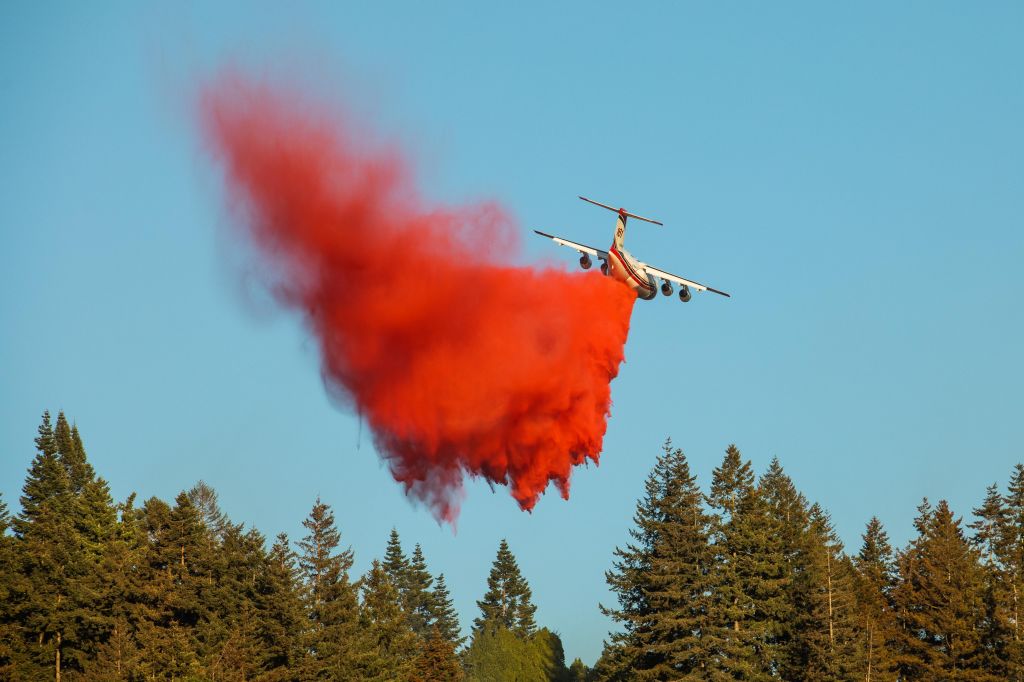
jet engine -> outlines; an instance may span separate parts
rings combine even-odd
[[[679,297],[682,302],[689,302],[691,299],[691,294],[688,287],[684,285],[682,285],[679,292]]]
[[[592,262],[590,257],[588,253],[583,253],[579,260],[580,265],[582,269],[587,270],[592,266]]]
[[[671,296],[673,292],[673,287],[671,283],[667,280],[663,280],[661,287],[661,290],[664,296]]]
[[[602,263],[600,268],[603,275],[607,276],[609,271],[609,268],[608,263],[606,260],[602,260]]]

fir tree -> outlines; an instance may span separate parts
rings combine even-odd
[[[461,633],[458,615],[446,584],[443,572],[437,576],[432,595],[432,609],[431,618],[433,625],[432,631],[436,629],[442,638],[451,644],[453,650],[457,650],[462,646],[466,639]]]
[[[392,527],[386,547],[384,560],[382,566],[392,583],[400,593],[404,608],[405,596],[407,589],[409,566],[409,561],[403,551],[397,530]]]
[[[1010,632],[1006,650],[1008,674],[1010,678],[1019,681],[1024,680],[1024,465],[1018,463],[1012,472],[1007,493],[1004,499],[1005,507],[1004,528],[998,545],[1003,573],[1002,577],[1006,594],[1006,609]]]
[[[614,569],[606,574],[607,583],[619,599],[620,609],[601,609],[624,626],[624,631],[612,636],[623,662],[646,679],[667,679],[704,678],[709,674],[720,634],[712,621],[709,598],[712,555],[708,542],[711,521],[702,511],[702,496],[681,450],[671,448],[671,443],[667,441],[645,486],[645,496],[638,502],[631,537],[635,540],[624,549],[617,549]]]
[[[713,519],[712,542],[714,565],[711,577],[712,612],[716,618],[721,639],[716,664],[719,671],[738,679],[760,680],[771,676],[765,669],[760,639],[763,633],[757,628],[757,580],[762,571],[759,563],[769,549],[760,521],[765,518],[762,503],[754,486],[754,475],[749,461],[744,461],[736,445],[729,445],[721,465],[714,470],[708,503],[717,514]]]
[[[426,566],[425,560],[420,545],[416,544],[410,560],[406,575],[406,587],[405,606],[411,628],[420,638],[427,639],[434,624],[434,596],[431,589],[434,581]]]
[[[303,525],[309,532],[298,544],[301,551],[299,564],[306,582],[306,609],[309,616],[309,626],[303,648],[308,654],[303,675],[316,678],[354,679],[354,667],[359,656],[357,644],[358,606],[355,586],[348,579],[353,560],[352,549],[338,551],[341,536],[335,525],[333,511],[318,498]]]
[[[982,584],[976,553],[969,545],[946,502],[942,500],[934,510],[923,504],[916,524],[921,533],[901,557],[899,562],[900,582],[893,594],[901,629],[903,650],[899,659],[902,680],[958,679],[969,680],[989,680],[1006,679],[993,671],[984,670],[980,616],[983,611]]]
[[[517,636],[524,639],[532,635],[536,628],[534,617],[536,607],[532,602],[531,590],[521,574],[517,563],[509,548],[506,540],[502,539],[487,581],[488,589],[482,600],[476,603],[481,610],[481,616],[474,620],[474,629],[479,630],[488,627],[502,626]]]
[[[261,655],[260,668],[265,673],[284,673],[289,670],[300,670],[303,666],[306,619],[299,589],[301,582],[296,557],[290,546],[287,535],[281,533],[277,537],[270,551],[263,569],[256,579],[255,592],[256,625],[255,634],[260,644]]]
[[[792,669],[787,676],[792,679],[819,680],[823,681],[864,679],[856,665],[857,624],[856,611],[856,582],[852,564],[843,553],[841,544],[827,514],[818,504],[810,507],[808,528],[804,538],[804,548],[800,571],[795,574],[796,594],[800,595],[796,605],[799,616],[794,634],[794,645],[804,670]]]
[[[859,619],[858,630],[859,634],[856,658],[862,678],[867,682],[888,682],[896,679],[894,656],[895,625],[891,602],[892,593],[895,583],[893,552],[886,533],[877,517],[872,517],[866,527],[861,548],[854,560],[857,578],[857,599]]]
[[[362,602],[360,610],[360,621],[361,635],[366,640],[365,652],[359,661],[360,679],[382,681],[404,679],[410,674],[420,640],[412,629],[400,605],[398,592],[380,563],[375,559],[370,570],[362,581]]]
[[[442,633],[439,628],[433,627],[420,653],[413,662],[409,680],[413,682],[461,682],[464,677],[463,672],[451,640]]]

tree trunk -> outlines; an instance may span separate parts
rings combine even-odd
[[[833,613],[833,598],[831,578],[831,559],[830,552],[826,552],[827,574],[828,613],[829,638],[830,648],[834,649],[834,636]]]
[[[56,682],[61,682],[61,650],[62,634],[58,631],[56,636],[55,659],[55,678]]]

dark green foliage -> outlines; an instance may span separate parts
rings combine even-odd
[[[601,609],[625,629],[612,637],[621,670],[629,669],[643,679],[682,679],[704,675],[719,643],[719,629],[713,621],[710,600],[712,557],[709,538],[711,520],[702,510],[702,496],[681,450],[666,443],[645,485],[645,496],[638,502],[631,536],[633,541],[623,549],[616,549],[614,569],[606,574],[607,582],[619,601],[619,609]]]
[[[517,682],[521,681],[560,682],[566,679],[568,672],[564,663],[564,655],[560,638],[544,627],[528,637],[519,636],[501,624],[474,630],[472,641],[462,656],[467,680],[483,682]]]
[[[617,551],[607,578],[620,603],[606,612],[619,624],[592,670],[577,658],[567,669],[560,636],[537,625],[530,589],[505,541],[498,549],[468,647],[456,654],[465,641],[444,575],[432,577],[419,544],[407,559],[393,530],[384,555],[357,584],[350,579],[353,551],[343,548],[330,508],[318,500],[304,524],[307,531],[296,556],[284,534],[269,546],[261,533],[231,522],[218,505],[216,491],[201,481],[169,503],[154,497],[137,508],[134,495],[117,505],[89,462],[79,429],[62,414],[43,414],[16,515],[0,500],[0,679],[23,682],[60,677],[65,682],[161,680],[404,680],[706,680],[1024,680],[1024,633],[1019,631],[1024,590],[1024,465],[1015,466],[1004,495],[993,484],[975,510],[969,539],[946,503],[920,505],[914,524],[916,538],[896,554],[879,520],[871,518],[857,556],[847,557],[824,508],[808,503],[776,460],[756,483],[750,464],[730,445],[704,499],[681,451],[666,444],[639,500],[629,543]]]
[[[461,665],[452,644],[438,629],[434,628],[426,640],[419,654],[413,662],[409,678],[409,682],[461,682],[464,677]]]
[[[426,566],[425,560],[420,545],[416,543],[406,574],[406,585],[405,606],[410,625],[415,633],[423,639],[427,638],[434,623],[434,595],[432,591],[433,579]]]
[[[872,517],[866,528],[861,549],[853,560],[856,572],[857,613],[858,617],[855,656],[858,668],[864,678],[885,682],[896,679],[896,665],[894,660],[897,636],[895,618],[891,603],[892,594],[896,581],[894,570],[894,556],[886,533],[877,517]]]
[[[353,561],[352,549],[339,551],[340,534],[335,526],[333,512],[318,498],[309,516],[302,524],[309,532],[299,543],[300,552],[299,563],[307,587],[305,596],[309,625],[303,648],[309,654],[305,657],[304,674],[309,677],[350,679],[354,674],[355,666],[360,656],[358,639],[359,612],[355,586],[350,582],[349,574]]]
[[[458,650],[467,639],[462,636],[458,616],[446,584],[443,572],[438,577],[435,583],[432,596],[432,619],[433,627],[444,640],[451,644],[453,650]]]
[[[509,548],[506,540],[502,538],[498,551],[487,580],[488,590],[477,604],[481,611],[481,616],[474,620],[474,630],[499,627],[505,628],[516,636],[524,639],[532,635],[536,628],[534,617],[536,607],[532,602],[532,595],[528,584],[521,574],[517,563]]]
[[[364,642],[364,649],[358,658],[359,679],[382,681],[404,679],[410,674],[421,640],[413,630],[401,606],[398,591],[379,561],[374,560],[370,570],[362,581],[362,600],[359,619],[361,636]]]
[[[893,593],[897,620],[900,626],[902,652],[898,658],[901,679],[912,680],[958,679],[971,680],[1006,679],[996,671],[985,671],[981,635],[981,619],[984,609],[982,577],[977,554],[969,545],[946,502],[942,500],[935,509],[923,504],[916,525],[920,533],[898,560],[899,582]]]

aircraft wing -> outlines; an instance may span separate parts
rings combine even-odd
[[[586,254],[602,259],[607,260],[608,256],[608,252],[603,250],[577,243],[536,230],[533,231],[537,234],[550,239],[560,245],[566,246]]]
[[[730,294],[696,282],[680,277],[645,264],[643,264],[644,270],[653,277],[677,283],[699,291],[709,291],[730,298]]]

